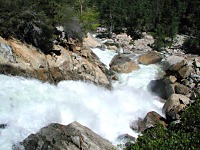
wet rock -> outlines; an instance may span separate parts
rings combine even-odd
[[[162,99],[166,99],[167,97],[166,84],[164,80],[162,79],[158,80],[154,80],[150,81],[150,82],[147,87],[149,91],[158,96],[162,98]]]
[[[142,132],[149,128],[154,127],[157,125],[163,125],[165,127],[167,126],[166,119],[164,118],[154,111],[152,111],[148,113],[147,114],[144,119],[139,119],[136,123],[132,123],[131,126],[132,129],[138,131],[138,132]]]
[[[138,64],[130,59],[130,58],[123,55],[115,55],[110,64],[110,69],[117,72],[122,73],[129,73],[133,71],[134,70],[138,70],[139,68]]]
[[[38,133],[34,134],[32,134],[25,139],[20,145],[24,146],[25,150],[33,150],[37,149],[38,150],[111,150],[116,148],[108,141],[104,139],[92,131],[88,128],[82,125],[77,122],[74,122],[66,126],[62,125],[56,123],[48,125],[48,126],[41,129]]]
[[[117,140],[120,141],[122,142],[120,143],[125,143],[125,147],[126,146],[132,143],[135,143],[136,139],[136,138],[128,134],[125,134],[118,136]],[[123,145],[122,146],[123,148]]]
[[[7,124],[0,124],[0,129],[5,129],[7,126]]]
[[[166,94],[167,96],[166,95],[167,99],[173,94],[175,94],[175,84],[166,84],[166,88],[165,86],[166,90]]]
[[[179,119],[179,115],[178,113],[182,110],[190,103],[190,99],[187,97],[183,95],[179,94],[172,94],[168,99],[164,105],[163,107],[163,111],[164,111],[168,120],[174,120]]]
[[[156,52],[149,52],[146,54],[142,55],[138,58],[138,62],[145,65],[154,64],[160,62],[162,59],[161,54],[160,54]]]

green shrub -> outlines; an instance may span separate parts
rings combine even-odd
[[[176,150],[183,149],[187,150],[190,149],[199,149],[200,143],[200,99],[198,99],[190,106],[182,112],[181,117],[181,122],[177,124],[173,125],[168,128],[167,129],[161,126],[158,126],[154,128],[147,130],[143,135],[138,138],[135,144],[129,144],[129,146],[125,148],[127,149],[125,150],[140,150],[145,149],[143,150],[149,149],[147,150],[164,149],[169,149],[173,150],[178,149]]]
[[[186,39],[183,45],[183,47],[186,53],[189,53],[200,54],[200,45],[199,41],[200,39],[191,37],[190,37]]]
[[[48,53],[52,48],[53,42],[55,35],[55,26],[64,26],[66,34],[68,38],[75,38],[82,36],[81,26],[78,19],[77,21],[78,15],[70,7],[67,3],[67,1],[61,0],[62,1],[56,0],[37,0],[33,1],[23,0],[25,1],[17,0],[8,0],[4,1],[0,0],[0,35],[5,38],[14,37],[24,42],[26,42],[35,46],[45,53]]]

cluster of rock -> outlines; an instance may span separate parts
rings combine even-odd
[[[92,53],[92,52],[89,48],[85,43],[69,42],[65,44],[68,46],[54,45],[54,49],[50,51],[50,54],[46,55],[41,52],[33,46],[25,44],[15,39],[6,40],[0,37],[0,73],[8,75],[21,76],[31,78],[35,78],[44,81],[44,82],[57,83],[62,80],[78,80],[89,81],[99,85],[102,85],[108,87],[111,85],[109,79],[105,73],[107,70],[105,66],[99,61],[96,55]]]
[[[153,82],[153,86],[150,86],[155,93],[159,89],[161,92],[160,96],[164,99],[166,99],[163,109],[166,116],[166,119],[154,111],[148,113],[144,118],[132,123],[131,128],[139,132],[142,132],[149,128],[153,127],[160,124],[166,127],[169,121],[171,121],[179,119],[179,112],[183,110],[193,100],[200,95],[200,57],[185,58],[183,57],[173,55],[165,59],[163,57],[160,53],[151,51],[150,45],[154,42],[153,38],[145,33],[143,39],[135,41],[135,45],[130,45],[131,38],[125,34],[113,36],[113,39],[107,40],[111,44],[106,46],[119,52],[112,60],[110,64],[110,70],[115,72],[124,73],[128,73],[139,69],[138,63],[145,65],[153,64],[162,62],[163,67],[166,73],[163,79]],[[7,40],[0,38],[0,73],[35,78],[53,83],[57,83],[62,80],[77,80],[90,81],[96,84],[108,87],[110,86],[110,80],[107,74],[108,71],[104,65],[100,62],[98,58],[88,47],[105,47],[88,34],[83,43],[72,40],[66,41],[64,34],[60,39],[60,41],[56,41],[54,47],[50,54],[46,55],[41,52],[32,46],[24,44],[15,39]],[[66,126],[58,124],[51,124],[43,128],[37,134],[32,134],[28,137],[19,145],[15,145],[13,150],[26,149],[44,149],[51,150],[55,149],[86,150],[94,149],[105,150],[116,149],[113,145],[93,132],[89,129],[76,122],[74,122]],[[129,54],[136,50],[141,50],[142,49],[144,54],[143,54],[138,57],[137,62],[134,62],[132,58],[134,54]],[[135,139],[127,134],[121,137],[134,141]],[[119,51],[121,47],[123,50],[122,55]],[[2,124],[0,128],[4,128],[6,125]],[[162,90],[158,88],[162,86]]]
[[[142,33],[143,38],[135,40],[134,42],[133,49],[135,50],[139,50],[147,52],[148,51],[152,51],[151,45],[154,43],[154,38],[150,35],[145,32]]]
[[[27,137],[24,141],[19,144],[14,146],[13,149],[16,150],[24,150],[22,149],[29,150],[80,150],[109,150],[116,149],[116,147],[114,146],[108,141],[104,139],[92,131],[88,128],[82,125],[77,122],[74,122],[66,126],[55,123],[51,124],[46,127],[42,128],[40,131],[35,134],[32,134]]]
[[[173,42],[171,46],[170,47],[166,47],[165,49],[165,53],[172,55],[175,55],[180,56],[184,55],[184,53],[182,49],[183,45],[184,42],[187,37],[186,35],[176,35],[176,36],[173,40]]]
[[[149,88],[155,93],[161,97],[164,103],[163,110],[164,115],[165,113],[166,119],[159,115],[158,113],[154,112],[149,112],[143,119],[139,118],[136,122],[135,120],[131,125],[131,128],[139,132],[142,132],[149,128],[154,127],[159,124],[163,125],[165,128],[172,121],[176,121],[180,119],[179,113],[189,104],[196,98],[200,96],[200,57],[196,56],[191,57],[186,57],[186,58],[178,56],[173,55],[163,59],[161,63],[166,73],[166,75],[161,79],[151,82]]]
[[[167,118],[170,120],[174,120],[179,119],[179,117],[178,113],[190,103],[192,99],[193,100],[199,96],[200,96],[200,57],[193,57],[192,59],[187,57],[187,58],[172,55],[165,60],[163,64],[164,70],[166,71],[166,75],[164,79],[166,86],[167,101],[166,102],[163,109],[165,113]]]
[[[110,50],[114,50],[118,52],[119,53],[125,53],[129,54],[130,53],[133,46],[131,43],[132,42],[132,38],[126,34],[124,33],[120,33],[122,34],[112,34],[112,37],[110,38],[102,38],[101,41],[103,41],[104,44],[100,47],[105,48],[106,48]]]
[[[139,69],[138,63],[145,65],[160,63],[167,74],[161,79],[153,81],[149,84],[149,88],[155,93],[160,96],[164,104],[163,108],[163,112],[166,118],[153,111],[148,113],[144,118],[139,120],[135,121],[131,124],[131,128],[139,132],[142,132],[149,128],[154,127],[159,124],[163,125],[166,128],[171,121],[180,119],[179,116],[179,112],[181,111],[197,97],[200,96],[200,57],[196,56],[188,56],[184,55],[184,52],[180,49],[184,40],[184,36],[177,36],[176,41],[171,48],[167,48],[164,52],[159,53],[159,52],[152,51],[150,45],[152,45],[154,41],[150,35],[144,34],[144,38],[134,41],[134,45],[131,50],[127,48],[132,54],[127,55],[127,53],[125,52],[120,53],[113,58],[110,64],[110,70],[121,73],[129,73],[135,70]],[[138,54],[138,50],[143,50],[135,63],[131,58],[134,53]],[[119,47],[114,48],[110,46],[111,49],[119,51]],[[111,43],[118,40],[113,39],[111,40],[107,40]],[[117,36],[113,37],[116,38]]]

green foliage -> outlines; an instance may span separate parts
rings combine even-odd
[[[81,22],[82,24],[82,28],[83,26],[84,31],[91,31],[95,29],[99,26],[101,25],[98,23],[98,19],[99,13],[97,12],[93,9],[88,8],[87,10],[86,8],[85,12],[84,10],[80,17]]]
[[[141,136],[138,139],[134,145],[133,144],[126,148],[126,150],[131,150],[148,149],[152,150],[157,149],[172,149],[170,150],[179,149],[186,149],[184,150],[191,149],[199,149],[200,143],[200,99],[198,99],[181,114],[181,122],[172,126],[171,126],[167,129],[162,126],[158,126],[149,130],[148,130]]]
[[[183,46],[185,50],[185,52],[189,53],[200,54],[200,38],[188,37],[190,38],[187,38],[184,42]]]
[[[159,50],[166,46],[171,44],[176,34],[180,33],[192,35],[200,41],[199,35],[200,27],[200,20],[199,22],[200,14],[200,0],[190,0],[192,1],[184,0],[127,0],[121,1],[123,0],[89,0],[92,4],[96,6],[98,11],[99,11],[100,21],[102,25],[107,27],[111,33],[113,31],[118,33],[123,31],[124,28],[126,28],[127,33],[135,39],[141,37],[141,32],[145,31],[148,32],[154,32],[156,36],[155,49]]]
[[[25,1],[17,0],[5,0],[7,1],[0,0],[0,32],[1,36],[6,37],[4,38],[14,37],[31,44],[41,49],[44,53],[48,53],[48,51],[52,49],[52,42],[55,36],[54,33],[56,26],[64,26],[66,30],[65,31],[68,38],[72,37],[73,38],[81,38],[82,34],[81,26],[78,19],[78,14],[72,9],[70,5],[68,5],[68,1],[62,0],[37,0],[33,1],[23,0]]]
[[[199,53],[200,29],[200,1],[198,0],[136,0],[68,0],[37,0],[33,1],[25,0],[5,0],[7,1],[0,0],[0,34],[4,37],[8,37],[13,36],[30,43],[40,48],[44,51],[48,50],[50,46],[45,45],[54,39],[54,31],[55,26],[63,25],[68,37],[76,38],[77,37],[81,39],[84,31],[85,32],[91,31],[100,25],[108,28],[108,36],[113,32],[119,33],[125,31],[135,39],[141,38],[143,31],[155,33],[155,41],[154,45],[155,49],[159,50],[171,44],[174,38],[177,33],[187,34],[194,38],[186,41],[185,46],[186,52]]]

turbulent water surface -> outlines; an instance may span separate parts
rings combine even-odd
[[[149,82],[157,77],[160,72],[160,67],[156,65],[142,66],[141,64],[141,69],[129,74],[118,74],[119,80],[118,82],[113,82],[114,89],[111,91],[102,87],[95,86],[95,85],[78,81],[62,81],[56,86],[45,83],[32,79],[27,79],[20,77],[15,77],[0,75],[0,101],[1,105],[0,110],[0,124],[7,124],[6,129],[0,129],[0,150],[8,150],[12,149],[12,145],[21,141],[32,133],[36,133],[41,128],[51,123],[61,123],[66,125],[74,121],[76,121],[88,127],[103,137],[116,144],[116,140],[119,135],[127,133],[133,136],[137,136],[137,134],[130,129],[130,123],[140,117],[144,117],[147,112],[154,110],[161,114],[161,109],[163,104],[158,101],[156,97],[150,94],[147,89],[147,86]],[[95,49],[103,63],[104,63],[108,66],[110,59],[116,54],[112,51],[101,51],[97,49]]]

